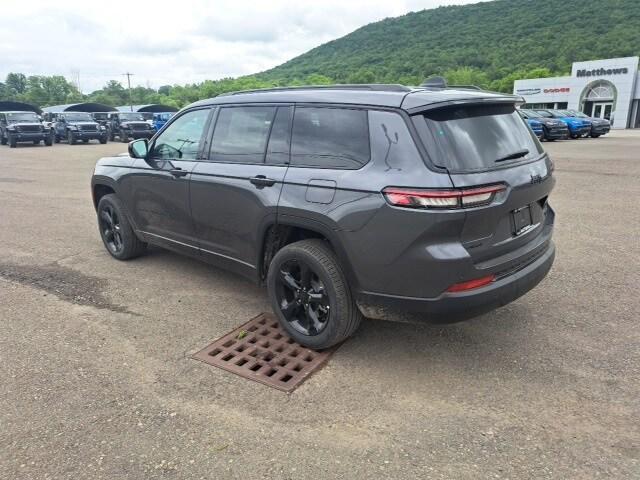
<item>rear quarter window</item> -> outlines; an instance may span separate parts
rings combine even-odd
[[[370,158],[370,152],[367,110],[326,107],[296,107],[294,116],[291,151],[291,165],[321,168],[358,169],[367,163]]]
[[[503,167],[532,160],[539,157],[543,152],[541,145],[524,120],[517,112],[514,105],[464,105],[433,110],[422,114],[427,129],[420,129],[426,146],[436,166],[445,168],[452,172],[462,172],[479,171]],[[518,152],[523,154],[516,158],[499,161]]]

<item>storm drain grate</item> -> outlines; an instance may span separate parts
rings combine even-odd
[[[283,391],[290,392],[298,386],[309,376],[323,366],[333,352],[333,348],[319,352],[303,347],[290,338],[280,327],[277,320],[272,314],[263,313],[194,354],[192,358],[223,369],[249,379],[254,380]]]

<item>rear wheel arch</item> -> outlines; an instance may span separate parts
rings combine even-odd
[[[357,281],[347,254],[335,231],[318,222],[302,219],[280,221],[266,226],[262,233],[258,259],[258,281],[264,283],[271,261],[278,251],[289,244],[308,239],[318,239],[324,241],[336,255],[346,276],[352,291],[358,291]]]

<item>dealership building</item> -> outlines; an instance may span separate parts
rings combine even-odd
[[[612,127],[617,129],[632,128],[640,128],[640,96],[639,57],[630,57],[580,62],[573,63],[571,76],[520,80],[515,81],[514,93],[523,97],[526,102],[525,108],[551,108],[579,110],[592,117],[612,119]]]

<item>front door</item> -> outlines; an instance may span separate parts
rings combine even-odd
[[[263,237],[267,226],[275,222],[278,202],[289,157],[289,142],[292,107],[286,106],[228,106],[219,108],[212,135],[210,151],[207,158],[200,161],[192,172],[191,191],[191,206],[195,230],[204,259],[251,277],[256,274]]]
[[[125,204],[129,206],[136,228],[151,241],[161,244],[169,248],[190,253],[198,253],[191,216],[189,194],[189,183],[192,171],[200,153],[205,127],[211,110],[206,108],[188,111],[176,118],[150,145],[148,159],[134,159],[130,173],[121,179],[121,191],[125,197]]]

